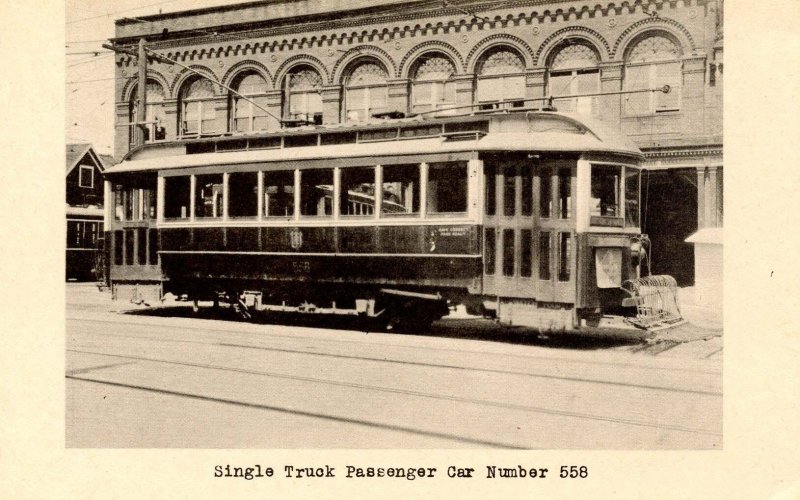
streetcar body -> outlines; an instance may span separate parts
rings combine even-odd
[[[642,239],[639,218],[639,176],[642,154],[625,136],[601,123],[559,112],[525,111],[433,119],[403,119],[362,126],[306,127],[273,134],[230,136],[148,144],[131,151],[123,161],[106,172],[109,279],[115,297],[151,303],[169,293],[195,301],[226,299],[245,311],[272,310],[385,316],[388,325],[425,325],[447,313],[449,307],[464,303],[469,311],[496,317],[501,323],[551,331],[584,331],[642,330],[642,325],[628,319],[642,314],[642,299],[626,284],[638,278]]]

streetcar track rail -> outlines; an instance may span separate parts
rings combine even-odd
[[[397,347],[408,349],[478,355],[484,356],[491,355],[518,358],[526,360],[545,360],[545,361],[608,366],[637,368],[658,371],[675,371],[683,373],[694,373],[714,375],[720,375],[720,370],[695,369],[681,366],[653,366],[649,364],[637,363],[590,360],[503,352],[504,353],[461,349],[445,348],[394,343],[378,343],[338,338],[331,338],[294,334],[285,335],[254,331],[240,332],[232,332],[228,329],[204,324],[203,328],[208,331],[249,335],[258,335],[260,339],[265,337],[283,340],[311,340],[330,343],[390,347]],[[67,320],[133,326],[149,326],[174,330],[197,331],[197,327],[153,323],[144,325],[139,322],[130,321],[130,322],[105,319],[81,318],[68,317]],[[131,338],[144,338],[161,341],[162,337],[127,336]],[[115,336],[111,334],[92,332],[79,332],[97,335]],[[181,340],[173,341],[190,343],[198,341]],[[213,342],[199,342],[203,343],[215,343]]]
[[[222,371],[321,384],[425,398],[535,413],[635,426],[721,437],[720,433],[676,425],[669,425],[646,422],[638,420],[605,416],[597,414],[585,413],[534,406],[522,405],[462,397],[428,393],[418,391],[331,380],[263,371],[221,366],[202,363],[195,363],[140,356],[113,354],[73,349],[68,349],[68,352],[112,357],[117,358]],[[67,378],[77,378],[83,380],[103,381],[67,375]],[[124,387],[125,384],[113,383]],[[153,389],[144,387],[143,390]]]
[[[164,395],[186,398],[207,402],[214,402],[242,407],[276,412],[311,418],[321,419],[334,422],[358,425],[362,426],[443,439],[460,442],[492,447],[523,450],[532,448],[505,443],[474,438],[445,433],[413,428],[394,424],[390,424],[361,419],[348,418],[324,413],[314,412],[278,406],[261,404],[171,390],[83,377],[67,376],[67,379],[142,391]]]
[[[719,397],[724,395],[717,391],[641,384],[608,380],[603,380],[581,377],[573,377],[523,371],[479,367],[385,358],[323,352],[316,352],[304,350],[231,343],[223,342],[208,342],[185,340],[166,339],[146,337],[148,340],[181,343],[192,343],[224,347],[249,349],[283,353],[314,356],[338,359],[343,359],[433,368],[469,371],[564,381],[568,382],[587,383],[641,389]],[[145,337],[98,333],[89,333],[93,335],[141,339]]]

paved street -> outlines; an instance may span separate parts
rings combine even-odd
[[[112,303],[109,293],[88,285],[67,285],[66,440],[68,447],[328,448],[444,448],[485,447],[539,449],[720,449],[722,442],[722,338],[650,345],[583,339],[539,339],[530,333],[504,330],[484,320],[456,318],[441,320],[425,335],[401,335],[359,331],[357,324],[320,319],[315,322],[248,322],[225,320],[225,313],[202,312],[195,318],[186,304],[173,303],[163,310]]]

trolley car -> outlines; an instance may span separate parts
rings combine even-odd
[[[674,282],[668,277],[638,277],[644,251],[640,223],[640,167],[643,155],[623,134],[598,121],[557,112],[524,110],[441,118],[401,118],[363,126],[303,127],[270,134],[218,137],[145,144],[106,172],[109,278],[115,298],[152,302],[169,293],[195,301],[227,300],[246,315],[258,310],[361,315],[381,319],[387,327],[424,327],[458,304],[507,324],[547,331],[595,332],[644,331],[679,319]]]

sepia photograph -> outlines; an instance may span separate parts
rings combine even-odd
[[[800,211],[800,161],[796,141],[800,1],[692,0],[65,0],[27,5],[1,2],[0,150],[4,156],[0,274],[4,279],[3,347],[0,359],[0,498],[404,498],[645,498],[800,499],[799,336],[800,285],[794,256],[800,252],[793,216]]]
[[[65,59],[66,242],[65,447],[71,448],[444,449],[723,450],[723,177],[724,0],[637,2],[420,0],[119,1],[66,0]]]

